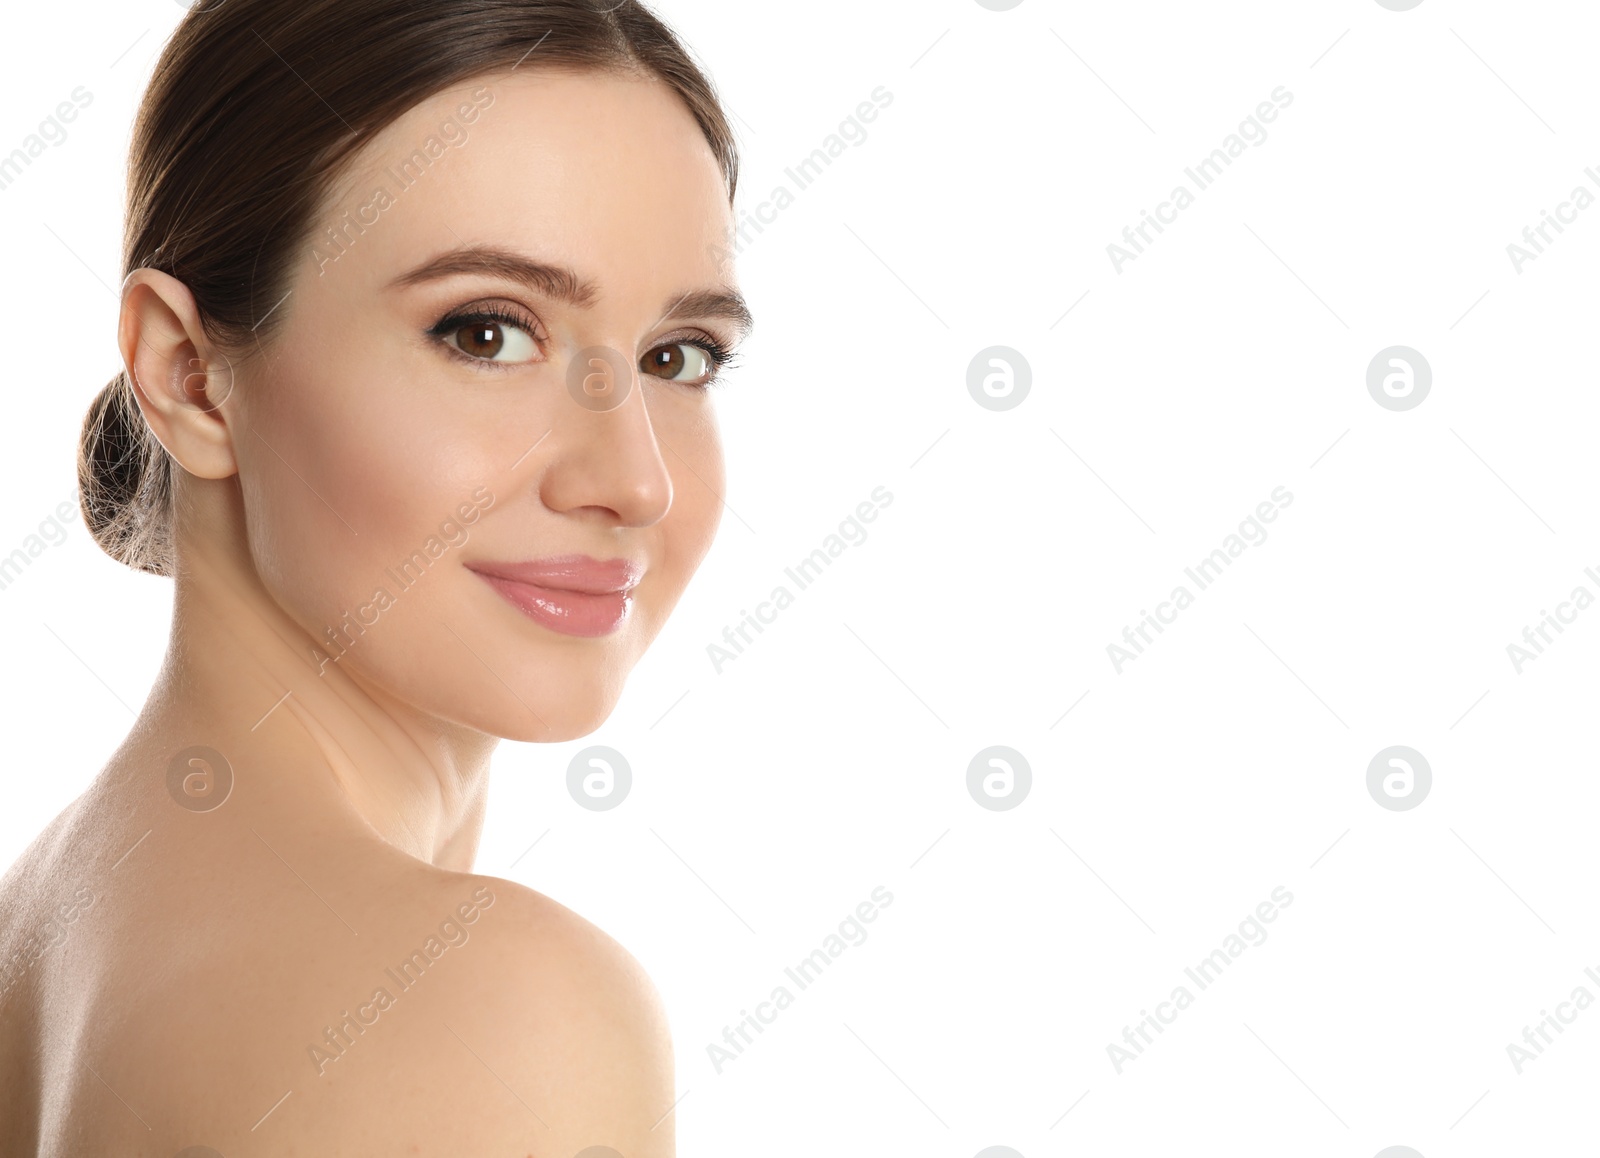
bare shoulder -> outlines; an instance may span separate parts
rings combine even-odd
[[[672,1049],[664,1007],[656,987],[633,954],[590,921],[541,893],[509,881],[479,876],[472,885],[504,906],[493,930],[483,924],[489,913],[480,913],[480,923],[492,936],[482,959],[468,966],[489,993],[498,994],[498,1009],[526,1026],[538,1024],[543,1046],[552,1046],[578,1080],[606,1079],[580,1097],[581,1088],[569,1088],[568,1096],[591,1101],[607,1087],[667,1098],[664,1103],[627,1107],[647,1116],[646,1128],[655,1124],[672,1103]],[[600,1097],[598,1104],[611,1113],[625,1108],[613,1099]],[[547,1056],[530,1050],[523,1055],[535,1067]]]
[[[656,987],[635,957],[621,944],[590,921],[543,894],[516,883],[492,877],[464,875],[439,885],[446,898],[462,895],[478,900],[476,925],[484,952],[472,955],[466,967],[477,981],[491,988],[506,1012],[561,1013],[550,1028],[599,1044],[627,1047],[641,1053],[666,1050],[664,1060],[670,1064],[670,1045],[662,1003]],[[465,901],[452,912],[458,922],[468,914]]]
[[[174,870],[170,881],[152,856],[143,888],[117,893],[72,927],[72,954],[57,950],[30,973],[46,978],[48,1024],[17,1038],[38,1059],[17,1089],[43,1101],[42,1136],[77,1139],[83,1151],[169,1154],[199,1144],[221,1153],[472,1154],[568,1158],[593,1147],[608,1147],[624,1158],[673,1158],[673,1054],[661,999],[637,960],[612,937],[553,899],[507,880],[442,870],[405,858],[371,855],[306,872],[304,881],[229,879],[224,901],[187,881],[196,874]]]
[[[537,891],[494,877],[431,871],[426,884],[405,899],[403,921],[386,935],[385,964],[364,1000],[307,1055],[321,1092],[336,1093],[322,1104],[340,1123],[351,1105],[373,1106],[383,1120],[362,1127],[376,1141],[421,1145],[421,1151],[570,1155],[601,1145],[626,1158],[669,1158],[673,1153],[673,1052],[661,996],[633,954],[591,922]],[[407,1073],[419,1086],[414,1119],[397,1129],[392,1074]]]

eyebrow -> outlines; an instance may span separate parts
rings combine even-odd
[[[752,313],[742,296],[730,289],[695,291],[683,295],[663,313],[658,323],[681,318],[718,318],[734,322],[742,334],[747,334],[753,326],[754,320]]]
[[[578,308],[590,308],[601,296],[598,285],[565,266],[537,261],[515,252],[493,246],[469,246],[450,250],[393,279],[390,288],[403,288],[466,273],[497,277],[523,284],[542,294]],[[679,318],[719,318],[734,322],[745,333],[753,327],[753,315],[742,296],[729,288],[687,291],[664,309],[658,323]]]

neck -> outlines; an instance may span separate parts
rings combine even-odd
[[[320,820],[364,827],[404,853],[440,867],[470,871],[482,826],[490,757],[498,739],[426,714],[367,681],[354,666],[359,648],[333,662],[328,650],[274,601],[243,554],[202,548],[179,554],[171,639],[161,672],[133,731],[140,739],[170,753],[196,743],[246,755],[253,779],[290,809],[313,810]]]

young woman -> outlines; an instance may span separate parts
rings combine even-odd
[[[214,0],[193,7],[162,56],[138,117],[131,153],[119,344],[126,370],[95,398],[83,430],[79,484],[85,520],[109,554],[176,584],[170,647],[149,701],[105,768],[0,882],[0,1155],[194,1154],[672,1155],[674,1090],[671,1046],[657,993],[628,953],[591,924],[537,892],[471,872],[496,738],[561,742],[601,724],[708,549],[721,515],[722,459],[708,387],[750,323],[725,258],[738,159],[714,90],[670,32],[635,0]]]

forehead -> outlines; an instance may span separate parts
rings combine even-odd
[[[677,282],[690,270],[717,270],[715,255],[732,222],[725,181],[711,148],[682,98],[660,80],[623,72],[524,67],[514,71],[490,74],[458,84],[417,104],[362,147],[332,190],[317,233],[349,213],[371,224],[361,236],[367,257],[359,265],[392,270],[421,253],[484,240],[566,262],[610,286],[624,267],[634,281],[654,275]]]

